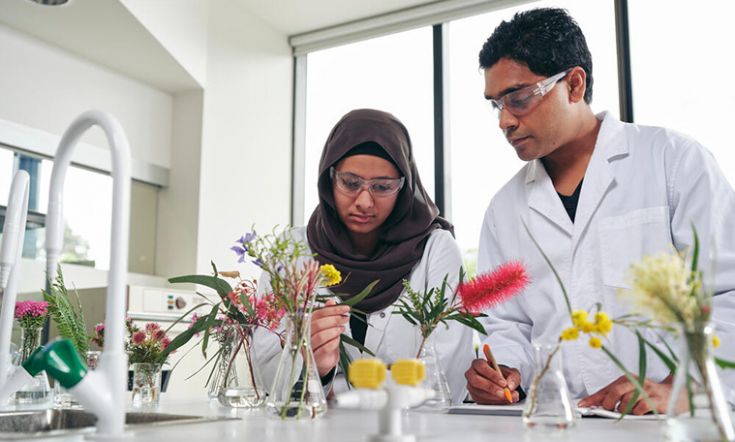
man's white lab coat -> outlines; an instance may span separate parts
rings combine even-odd
[[[590,309],[598,302],[613,317],[628,313],[630,305],[616,295],[620,288],[628,288],[627,274],[630,264],[647,255],[690,248],[693,243],[692,223],[696,226],[700,239],[700,267],[705,273],[705,284],[714,279],[715,299],[714,320],[722,345],[716,353],[722,357],[735,360],[735,193],[724,177],[711,154],[695,141],[666,129],[622,123],[609,114],[597,115],[602,122],[596,145],[584,178],[574,223],[570,219],[541,161],[528,162],[493,198],[484,218],[479,249],[478,271],[482,272],[511,259],[519,259],[527,265],[533,282],[523,294],[492,310],[485,321],[490,343],[498,362],[521,370],[522,387],[528,388],[533,372],[532,342],[556,342],[562,330],[571,325],[562,293],[553,275],[522,226],[523,219],[560,275],[568,291],[573,309]],[[563,361],[566,378],[573,397],[583,397],[603,388],[622,374],[602,351],[590,348],[585,338],[563,344]],[[635,336],[622,327],[616,327],[604,343],[629,369],[638,372],[638,345]],[[648,378],[660,381],[670,373],[656,356],[648,351]],[[728,401],[735,402],[732,390],[735,379],[726,377]]]

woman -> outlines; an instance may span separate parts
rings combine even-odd
[[[294,229],[293,236],[307,244],[319,262],[332,264],[348,278],[337,288],[340,293],[357,294],[372,281],[380,280],[369,296],[354,307],[368,315],[362,320],[349,316],[349,308],[330,301],[312,314],[311,339],[318,370],[323,382],[340,391],[347,387],[338,367],[340,334],[344,332],[363,344],[389,365],[397,359],[415,356],[421,340],[419,330],[399,315],[392,314],[396,302],[403,293],[402,281],[406,278],[416,290],[440,286],[446,276],[453,288],[456,284],[461,264],[461,255],[452,233],[452,225],[438,215],[438,210],[422,186],[413,157],[409,135],[403,124],[392,115],[376,110],[362,109],[349,112],[337,124],[328,137],[319,165],[319,204],[313,213],[306,228]],[[459,402],[465,396],[463,371],[473,358],[471,330],[454,323],[449,328],[439,327],[434,333],[441,364],[449,382],[453,402]],[[268,365],[277,363],[278,345],[260,349],[259,360],[270,359]],[[346,345],[354,360],[362,354],[352,346]],[[264,373],[275,372],[267,368]]]

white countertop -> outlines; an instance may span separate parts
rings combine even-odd
[[[241,418],[236,420],[137,428],[128,440],[143,441],[291,441],[298,442],[319,441],[362,442],[367,441],[367,435],[377,432],[377,413],[370,411],[331,409],[320,419],[299,421],[282,421],[270,417],[263,411],[233,410],[219,406],[216,402],[168,401],[164,399],[156,411],[167,413],[204,416],[225,416]],[[591,418],[578,419],[575,427],[560,437],[553,437],[524,430],[520,417],[452,415],[429,412],[412,411],[405,414],[403,422],[405,432],[416,434],[418,441],[441,441],[448,440],[465,442],[494,440],[501,441],[522,441],[557,440],[588,442],[615,442],[631,440],[662,441],[661,422],[633,420],[617,422],[611,419]]]

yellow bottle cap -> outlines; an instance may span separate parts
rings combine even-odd
[[[356,388],[379,389],[382,385],[386,378],[387,367],[380,359],[367,358],[354,361],[350,364],[348,372],[348,378],[351,384]]]
[[[400,385],[405,385],[416,386],[424,380],[425,376],[425,365],[416,359],[401,359],[394,362],[391,367],[392,376],[396,383]]]

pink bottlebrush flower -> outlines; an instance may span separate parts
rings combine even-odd
[[[161,342],[162,349],[166,350],[165,349],[171,344],[171,339],[167,337],[164,337]]]
[[[94,329],[95,331],[95,333],[99,334],[103,332],[104,332],[105,327],[104,323],[100,323],[96,324]]]
[[[139,332],[135,332],[132,336],[132,340],[134,344],[140,344],[145,341],[146,337],[146,333],[142,331],[137,331]]]
[[[46,315],[48,310],[48,302],[44,301],[22,301],[20,302],[16,302],[14,315],[15,319],[20,319],[26,317],[41,317]]]
[[[157,323],[147,323],[145,326],[145,330],[150,333],[152,334],[161,328],[160,327]]]
[[[457,290],[464,309],[469,312],[475,314],[494,306],[509,299],[523,290],[530,280],[524,266],[520,262],[512,261],[499,266],[491,272],[478,276],[467,282],[460,284]]]

